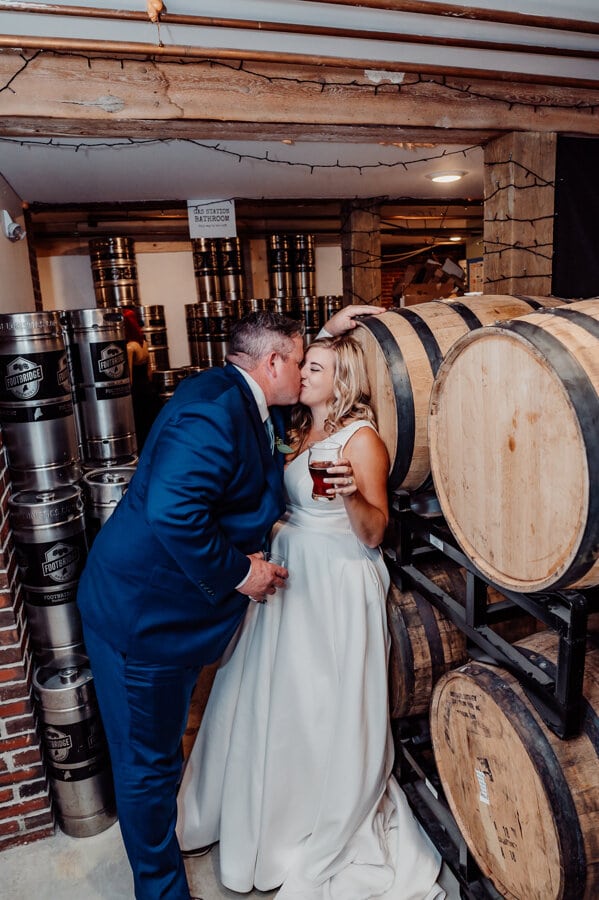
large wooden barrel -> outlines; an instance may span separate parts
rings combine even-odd
[[[471,332],[455,344],[440,367],[432,394],[429,427],[431,466],[436,491],[445,519],[465,552],[488,579],[509,590],[527,592],[566,587],[584,587],[599,584],[599,302],[593,299],[547,310]]]
[[[427,713],[434,686],[444,673],[465,663],[468,657],[467,642],[465,633],[416,589],[401,590],[399,577],[391,569],[391,584],[387,600],[387,617],[390,639],[389,678],[389,694],[390,714],[392,718],[407,718]],[[439,588],[466,607],[466,570],[447,558],[440,557],[420,565],[420,570]],[[493,631],[511,643],[538,630],[539,624],[531,615],[519,615],[493,626]],[[486,590],[489,605],[506,599],[503,595],[490,587]]]
[[[599,894],[599,714],[599,650],[589,648],[586,654],[583,727],[579,736],[568,740],[557,739],[540,718],[517,680],[503,669],[472,662],[443,676],[434,690],[431,706],[431,733],[436,763],[446,797],[463,837],[481,869],[503,896],[512,900],[594,900]],[[549,672],[555,667],[557,638],[553,632],[544,631],[518,642]]]
[[[434,378],[444,357],[456,341],[471,330],[494,322],[524,315],[540,307],[561,305],[564,301],[558,298],[499,295],[462,297],[456,301],[438,300],[390,310],[380,315],[364,318],[353,333],[364,349],[373,403],[381,436],[387,447],[391,462],[389,485],[391,489],[401,488],[412,491],[422,487],[430,475],[427,428],[429,404]]]

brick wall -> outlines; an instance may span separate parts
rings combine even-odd
[[[0,850],[48,836],[54,832],[54,819],[44,765],[42,759],[31,682],[33,665],[20,586],[18,582],[14,548],[9,528],[7,503],[10,492],[10,483],[0,433]]]
[[[393,290],[393,286],[398,278],[403,280],[406,268],[405,264],[393,264],[391,265],[384,265],[381,270],[381,305],[387,307],[399,304],[395,301],[394,303],[392,294]]]

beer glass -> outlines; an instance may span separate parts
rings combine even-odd
[[[324,483],[324,479],[327,475],[327,468],[334,465],[340,457],[341,451],[341,445],[331,440],[324,440],[310,444],[309,451],[309,471],[313,482],[312,499],[319,501],[330,501],[334,499],[335,494],[327,495],[327,491],[332,485]]]

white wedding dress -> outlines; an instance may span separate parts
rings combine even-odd
[[[239,892],[279,889],[277,900],[441,900],[446,894],[436,883],[441,858],[415,821],[402,790],[391,775],[393,748],[388,719],[386,596],[389,580],[380,551],[367,548],[352,533],[342,500],[312,501],[306,451],[290,463],[285,472],[288,512],[273,528],[272,551],[285,559],[289,573],[288,583],[264,604],[250,604],[246,617],[222,660],[193,750],[188,760],[179,795],[178,837],[183,850],[220,841],[221,880],[226,887]],[[360,420],[336,432],[335,439],[344,445],[358,427],[371,427]]]

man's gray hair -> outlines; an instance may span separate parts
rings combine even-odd
[[[303,336],[305,331],[303,322],[269,311],[260,311],[247,314],[232,326],[229,341],[229,350],[226,357],[228,361],[250,372],[266,354],[275,352],[285,358],[292,352],[292,338]]]

